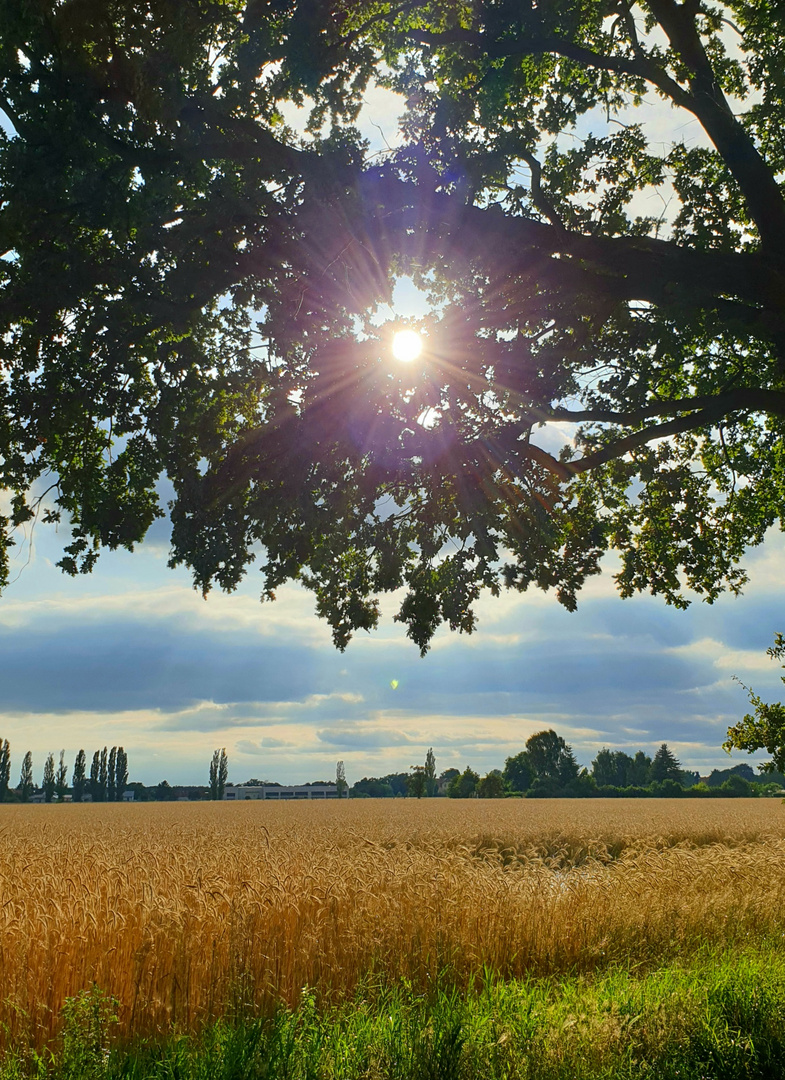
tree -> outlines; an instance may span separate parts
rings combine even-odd
[[[223,798],[228,776],[228,759],[226,754],[225,747],[214,751],[211,761],[209,773],[209,787],[210,799],[215,800],[222,800]]]
[[[113,746],[109,754],[107,774],[107,797],[108,801],[116,801],[117,797],[116,772],[117,758],[117,747]]]
[[[116,799],[121,800],[128,784],[128,756],[121,745],[117,751],[115,771],[115,779]]]
[[[347,784],[345,774],[344,761],[338,761],[336,765],[336,785],[338,798],[344,798],[347,790]]]
[[[578,777],[579,767],[571,748],[552,728],[532,735],[526,742],[526,748],[528,759],[537,780],[562,787]]]
[[[102,801],[102,795],[100,777],[100,762],[101,758],[100,751],[95,751],[92,759],[89,784],[91,798],[95,802]]]
[[[479,780],[476,787],[477,794],[479,798],[504,798],[506,791],[505,783],[502,772],[497,769],[493,769],[486,776]]]
[[[107,800],[108,792],[108,758],[107,749],[106,745],[100,753],[99,764],[98,791],[98,801],[103,802]]]
[[[156,792],[156,801],[174,801],[175,797],[175,792],[174,790],[166,779],[165,779],[158,783],[155,790]]]
[[[68,785],[67,776],[67,768],[65,764],[65,751],[61,750],[55,778],[55,791],[58,803],[64,803]]]
[[[35,788],[33,777],[32,752],[28,751],[25,755],[23,761],[20,774],[19,789],[20,797],[22,802],[28,802],[34,792]]]
[[[366,0],[161,4],[148,0],[119,0],[109,8],[17,5],[0,26],[0,105],[11,131],[0,135],[0,202],[3,206],[0,483],[12,496],[1,544],[3,584],[13,530],[37,514],[44,525],[69,520],[61,566],[70,575],[90,571],[102,548],[134,547],[162,510],[155,486],[164,469],[173,482],[171,563],[189,565],[199,589],[234,588],[261,549],[265,597],[293,577],[311,589],[339,647],[379,620],[379,594],[404,589],[397,617],[422,651],[440,624],[470,632],[480,592],[541,586],[569,608],[609,548],[620,553],[620,594],[649,590],[678,606],[744,585],[740,559],[784,513],[785,228],[782,58],[785,30],[773,4],[756,0],[524,3]],[[390,360],[389,339],[400,323],[377,321],[398,274],[414,276],[439,301],[419,324],[426,348],[405,373]],[[354,119],[371,76],[406,100],[403,143],[380,158],[368,156]],[[298,135],[281,120],[285,104],[312,102],[307,128]],[[561,451],[544,450],[539,425],[566,432]],[[647,217],[639,211],[659,194],[668,209]],[[673,116],[673,137],[662,140],[661,109]],[[688,120],[705,143],[681,139]],[[44,474],[57,478],[44,495],[37,485]]]
[[[10,745],[8,739],[0,739],[0,803],[6,799],[10,785],[11,771]]]
[[[42,787],[46,803],[51,803],[54,797],[56,780],[55,771],[54,757],[51,752],[46,759],[43,772]]]
[[[592,763],[592,774],[598,786],[609,786],[625,787],[634,783],[633,777],[636,771],[635,760],[623,751],[611,751],[603,746]]]
[[[76,756],[72,776],[72,797],[74,802],[81,802],[87,785],[86,772],[86,758],[84,749],[80,749]]]
[[[679,762],[666,743],[663,743],[655,754],[650,771],[650,779],[651,783],[671,780],[677,783],[681,783],[681,768]]]
[[[217,797],[220,801],[223,799],[228,778],[228,760],[225,748],[221,748],[218,764],[217,785]]]
[[[425,760],[424,769],[426,784],[426,794],[429,798],[435,796],[437,791],[436,771],[436,761],[432,746],[428,749]]]
[[[512,792],[526,792],[534,779],[535,774],[526,749],[506,759],[503,774],[504,780]]]
[[[410,774],[408,778],[408,794],[413,797],[420,799],[427,791],[428,780],[426,774],[426,768],[422,765],[414,765],[410,767]]]
[[[633,763],[628,774],[628,783],[633,786],[643,787],[649,784],[651,776],[652,759],[642,751],[637,751],[633,760]]]
[[[467,766],[463,773],[453,777],[450,781],[447,788],[447,796],[451,798],[469,798],[475,793],[477,785],[480,780],[479,775]]]
[[[209,770],[209,792],[211,801],[219,799],[218,788],[218,779],[220,760],[220,750],[216,749],[213,753]]]
[[[729,754],[734,747],[751,753],[764,748],[771,756],[771,760],[762,766],[764,772],[785,771],[785,704],[781,703],[768,704],[737,679],[747,692],[754,711],[745,715],[739,723],[729,728],[723,747]],[[767,656],[779,661],[785,658],[785,635],[777,633],[774,640],[774,645],[767,650]]]

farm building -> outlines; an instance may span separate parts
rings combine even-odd
[[[269,799],[283,801],[287,800],[334,799],[338,797],[338,790],[335,784],[314,785],[276,786],[274,785],[249,785],[243,786],[227,785],[224,792],[224,799],[237,801],[250,800],[265,800]]]

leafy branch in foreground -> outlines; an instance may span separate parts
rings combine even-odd
[[[380,594],[403,590],[397,617],[423,652],[440,624],[469,633],[477,596],[506,587],[551,589],[568,609],[611,548],[622,558],[617,583],[622,596],[646,589],[679,606],[744,586],[743,552],[785,517],[785,258],[783,25],[774,3],[587,0],[548,5],[477,3],[275,0],[221,4],[152,0],[32,6],[0,1],[0,206],[0,487],[8,492],[0,546],[0,587],[16,532],[35,523],[71,525],[60,564],[69,575],[90,571],[103,547],[133,547],[167,511],[172,523],[171,563],[189,565],[198,589],[233,589],[259,557],[265,598],[293,578],[312,590],[338,647],[378,623]],[[387,318],[396,280],[409,276],[430,295],[431,312],[418,323],[426,348],[405,370],[391,359],[390,338],[403,320]],[[402,97],[401,145],[371,157],[357,126],[363,96],[375,78]],[[162,508],[156,484],[165,474],[175,488],[172,505]],[[655,121],[673,116],[670,143]],[[688,121],[703,141],[681,139]],[[286,123],[303,106],[300,130]]]
[[[748,687],[741,683],[748,694],[749,700],[754,709],[754,713],[746,714],[740,723],[729,728],[728,737],[723,747],[728,753],[734,748],[753,752],[764,748],[773,758],[761,767],[765,771],[776,771],[781,772],[785,770],[785,703],[766,703]],[[767,650],[767,655],[773,659],[778,660],[785,658],[785,636],[777,632],[774,645]],[[781,678],[785,684],[785,677]]]

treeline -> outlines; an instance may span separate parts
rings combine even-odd
[[[652,758],[641,750],[633,754],[602,748],[588,770],[580,766],[570,745],[551,728],[531,736],[519,753],[506,759],[504,769],[494,769],[482,777],[468,765],[464,771],[449,768],[436,777],[433,751],[429,750],[425,766],[412,766],[409,772],[392,773],[382,777],[366,777],[354,784],[350,790],[351,797],[416,797],[441,796],[453,798],[556,797],[585,798],[644,797],[750,797],[775,794],[785,785],[785,776],[778,773],[767,773],[757,776],[748,764],[740,764],[726,770],[714,770],[703,780],[697,772],[683,768],[667,744],[663,743]]]
[[[75,757],[70,786],[64,751],[60,752],[58,766],[51,752],[46,758],[40,787],[36,787],[33,771],[33,756],[31,751],[27,751],[22,761],[19,782],[15,788],[11,786],[12,764],[9,740],[0,738],[0,802],[26,802],[42,794],[45,802],[64,802],[68,796],[75,802],[90,800],[97,802],[121,801],[128,784],[128,759],[122,745],[95,751],[88,776],[85,750],[80,749]]]

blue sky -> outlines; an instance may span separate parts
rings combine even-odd
[[[213,748],[226,746],[233,781],[257,778],[296,782],[334,777],[336,760],[344,759],[348,780],[409,768],[433,746],[439,768],[472,766],[480,772],[502,765],[536,731],[552,726],[572,744],[581,763],[587,765],[602,746],[652,752],[666,740],[686,766],[706,771],[748,758],[737,753],[731,761],[720,748],[727,728],[746,712],[747,699],[733,673],[770,700],[783,697],[779,668],[765,656],[785,606],[785,542],[776,532],[746,560],[751,579],[743,597],[724,596],[712,607],[697,601],[684,613],[646,596],[623,601],[615,593],[610,569],[586,588],[573,615],[540,592],[482,600],[478,631],[468,638],[441,631],[424,660],[393,619],[395,597],[384,603],[385,619],[378,633],[357,637],[343,655],[335,650],[308,594],[294,585],[281,590],[275,603],[259,604],[261,582],[253,569],[237,593],[200,599],[185,570],[167,570],[168,532],[160,521],[135,553],[106,553],[91,576],[69,580],[55,568],[64,538],[40,523],[17,547],[13,582],[0,601],[0,736],[11,742],[15,777],[25,750],[32,749],[38,781],[47,753],[65,749],[69,768],[77,751],[122,744],[128,753],[130,778],[148,783],[204,783]],[[374,90],[365,119],[368,137],[394,141],[396,103]],[[660,112],[647,118],[666,139],[674,120]],[[415,313],[415,299],[398,293],[399,316]]]
[[[470,764],[481,772],[500,765],[535,731],[552,726],[572,744],[580,761],[587,766],[601,746],[652,750],[666,740],[684,764],[704,771],[730,763],[720,746],[727,728],[745,712],[746,696],[733,674],[769,698],[781,697],[778,667],[764,655],[781,621],[785,591],[785,543],[778,533],[746,560],[751,579],[743,597],[724,596],[712,606],[697,602],[681,613],[648,596],[620,600],[609,572],[591,582],[572,615],[546,593],[508,594],[480,603],[480,627],[472,637],[438,632],[432,651],[423,659],[392,618],[396,600],[390,598],[381,630],[355,639],[343,655],[333,649],[327,628],[314,615],[312,597],[294,585],[282,590],[276,603],[259,603],[260,584],[253,569],[238,593],[200,598],[184,570],[169,571],[164,524],[134,553],[106,553],[91,576],[70,580],[54,568],[62,539],[41,525],[16,552],[17,577],[0,602],[0,736],[10,739],[16,770],[26,749],[34,751],[36,777],[47,753],[65,749],[69,764],[80,746],[90,753],[103,745],[125,745],[132,780],[202,783],[213,748],[226,745],[234,781],[254,777],[292,782],[331,777],[343,758],[349,780],[410,767],[433,745],[439,769]]]

